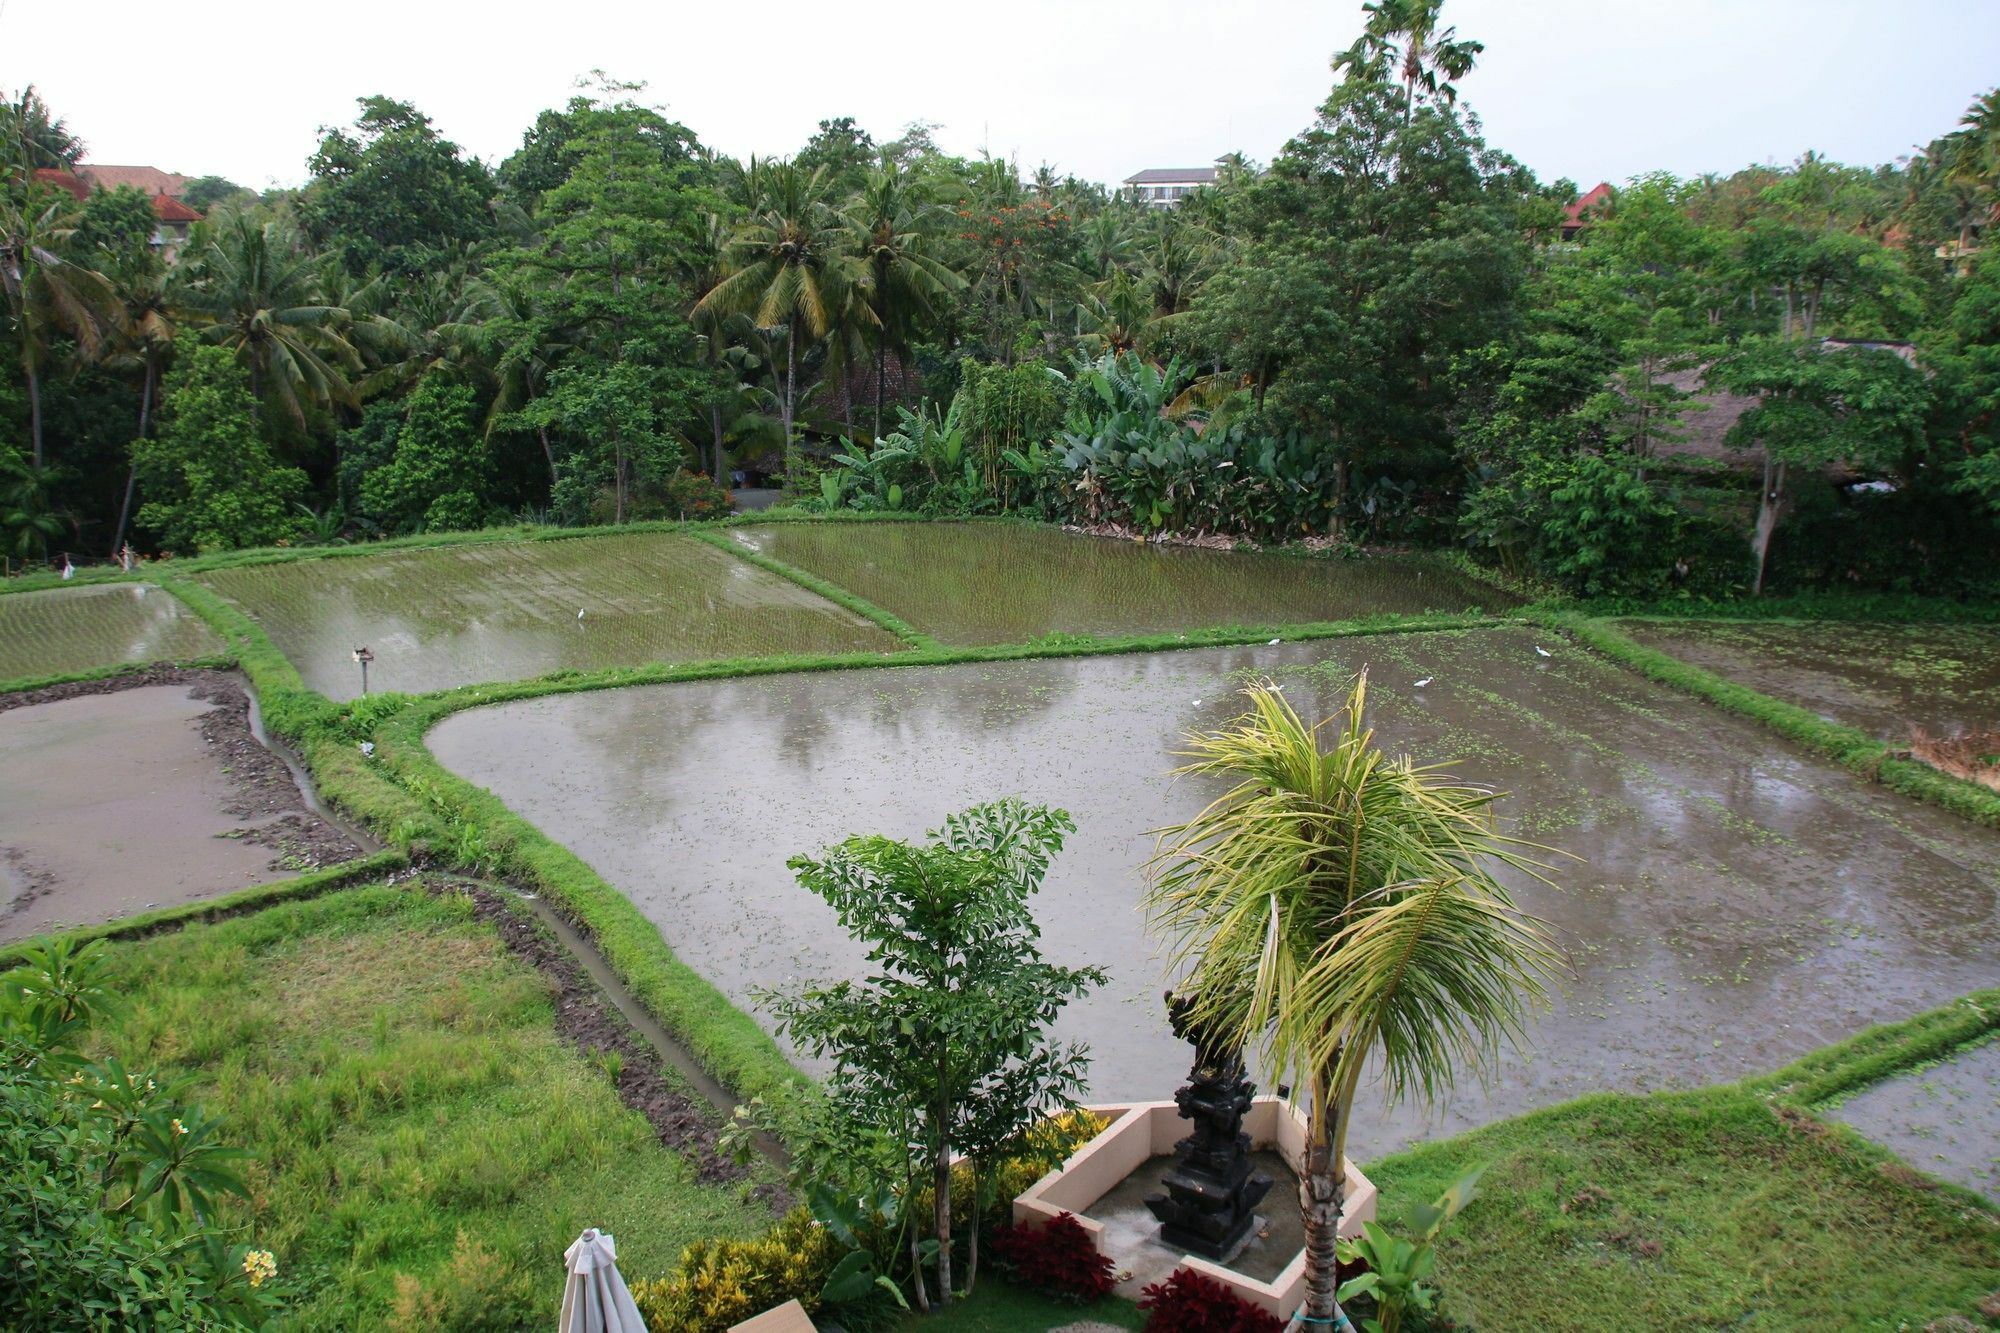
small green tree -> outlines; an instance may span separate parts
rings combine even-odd
[[[476,421],[474,394],[471,388],[431,374],[410,395],[391,462],[369,474],[361,485],[365,509],[395,527],[410,529],[420,525],[432,531],[464,530],[480,526],[487,508],[484,494],[490,471],[490,458]]]
[[[1737,394],[1757,396],[1759,403],[1740,417],[1726,439],[1737,446],[1761,445],[1764,452],[1763,481],[1752,547],[1756,565],[1752,592],[1762,594],[1771,541],[1792,503],[1788,483],[1791,468],[1821,468],[1840,461],[1877,474],[1894,471],[1919,445],[1932,394],[1921,373],[1890,350],[1863,348],[1828,350],[1815,343],[1752,337],[1710,372],[1710,379]]]
[[[1101,968],[1065,968],[1042,961],[1029,902],[1074,823],[1065,812],[1009,798],[956,813],[919,845],[879,836],[853,836],[817,858],[799,855],[788,862],[802,884],[833,907],[843,927],[868,946],[872,975],[767,998],[783,1030],[810,1055],[834,1059],[828,1092],[836,1116],[901,1159],[901,1179],[893,1182],[907,1203],[931,1177],[939,1307],[953,1299],[951,1160],[964,1155],[978,1180],[979,1168],[1048,1113],[1073,1106],[1088,1063],[1082,1046],[1052,1043],[1046,1030],[1066,1004],[1105,979]],[[918,1305],[930,1308],[915,1235],[911,1237]],[[976,1276],[977,1248],[968,1260],[967,1289]]]
[[[306,490],[306,478],[300,470],[278,465],[257,429],[257,406],[246,376],[227,347],[190,344],[181,348],[163,400],[159,434],[134,443],[134,456],[145,501],[138,522],[158,535],[164,549],[186,552],[244,547],[284,541],[296,531],[294,504]]]

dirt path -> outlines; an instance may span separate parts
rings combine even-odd
[[[283,761],[255,739],[249,728],[247,697],[238,678],[225,672],[160,669],[0,697],[0,941],[192,900],[347,860],[359,852],[347,837],[307,809]]]

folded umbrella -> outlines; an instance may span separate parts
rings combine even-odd
[[[614,1238],[593,1228],[585,1230],[564,1254],[567,1275],[558,1333],[647,1333],[646,1325],[616,1267]]]

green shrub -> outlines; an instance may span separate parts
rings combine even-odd
[[[841,1248],[805,1208],[795,1209],[762,1237],[749,1240],[719,1239],[689,1245],[672,1277],[634,1282],[632,1294],[652,1333],[723,1333],[736,1323],[796,1298],[809,1314],[820,1309],[820,1293],[841,1254]]]

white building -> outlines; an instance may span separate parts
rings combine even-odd
[[[1125,179],[1123,184],[1137,201],[1149,207],[1172,207],[1187,195],[1200,188],[1214,184],[1217,170],[1211,166],[1190,168],[1156,168],[1143,170]]]

